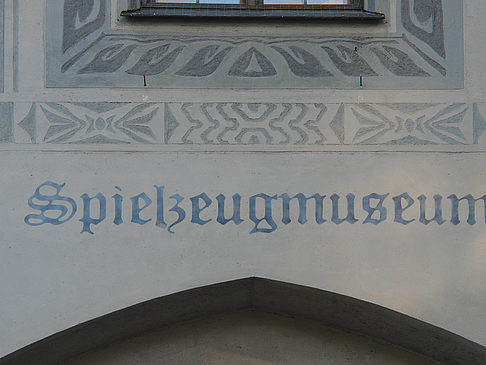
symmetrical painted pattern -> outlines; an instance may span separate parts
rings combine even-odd
[[[18,125],[25,132],[32,143],[60,144],[127,144],[132,143],[147,144],[159,142],[161,138],[157,135],[158,129],[162,129],[162,118],[160,110],[164,105],[150,104],[112,103],[35,103],[31,104],[21,104],[18,111],[25,115]],[[29,110],[23,110],[26,106]]]
[[[411,145],[445,144],[456,145],[472,143],[472,118],[469,107],[465,104],[399,104],[363,105],[359,104],[350,107],[351,113],[346,116],[355,122],[350,121],[352,136],[349,142],[353,144],[378,144]]]
[[[431,145],[444,146],[483,144],[486,127],[486,104],[334,104],[312,103],[109,103],[105,102],[89,103],[22,103],[0,103],[0,142],[8,142],[51,145],[201,145],[225,146],[229,145],[292,146],[356,145],[421,146]]]
[[[111,30],[110,0],[55,0],[47,2],[47,87],[142,87],[144,83],[142,75],[146,75],[148,87],[159,88],[327,88],[440,89],[463,88],[462,0],[397,0],[397,33],[387,36],[365,34],[309,37],[305,35],[291,36],[203,37],[160,34],[146,35],[133,33],[127,34]],[[283,32],[292,33],[290,29],[284,28]]]
[[[165,142],[183,144],[227,144],[308,145],[339,144],[344,142],[344,128],[343,121],[344,106],[340,105],[308,104],[249,104],[233,103],[187,104],[166,104],[165,125]]]

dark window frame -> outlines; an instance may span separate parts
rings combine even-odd
[[[286,9],[303,10],[307,9],[312,10],[324,10],[339,11],[360,10],[364,10],[364,0],[350,0],[350,4],[341,5],[343,4],[263,4],[264,0],[240,0],[240,4],[194,3],[183,3],[175,1],[170,3],[157,3],[156,0],[141,0],[142,8],[180,8],[215,9],[234,9],[249,10]]]
[[[364,0],[351,0],[349,4],[344,5],[334,4],[263,4],[263,0],[240,0],[240,4],[221,4],[179,3],[175,0],[170,3],[157,3],[153,0],[138,0],[139,7],[134,9],[122,11],[120,15],[129,18],[178,18],[187,19],[194,18],[223,21],[227,19],[260,19],[280,21],[284,19],[330,21],[341,21],[352,22],[356,21],[373,22],[383,21],[385,17],[383,13],[371,12],[364,9]]]

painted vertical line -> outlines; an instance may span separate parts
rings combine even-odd
[[[13,0],[13,91],[18,93],[18,50],[19,28],[19,17],[18,0]]]
[[[5,94],[11,94],[13,89],[13,73],[14,67],[13,62],[14,36],[14,17],[13,8],[14,0],[3,0],[0,9],[0,18],[2,37],[0,41],[0,50],[2,58],[1,57],[0,67],[2,71],[1,75],[0,86]]]
[[[13,142],[13,103],[9,102],[4,103],[0,103],[0,143],[9,143]]]
[[[4,78],[5,70],[5,54],[4,50],[5,46],[5,11],[5,1],[2,1],[0,11],[0,33],[2,38],[0,40],[0,54],[1,58],[0,61],[0,92],[3,94],[5,86],[4,88],[5,76]]]
[[[366,10],[374,11],[375,9],[375,0],[368,0],[368,5]]]

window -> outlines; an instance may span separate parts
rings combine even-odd
[[[141,8],[123,11],[120,15],[131,17],[188,17],[219,18],[259,18],[263,17],[267,19],[298,18],[308,18],[342,20],[366,20],[371,21],[384,19],[384,15],[364,10],[364,0],[141,0]]]
[[[317,7],[321,9],[336,10],[343,10],[362,9],[362,0],[144,0],[143,5],[147,7],[170,7],[174,6],[181,7],[209,7],[219,7],[223,8],[230,7],[243,9],[292,8],[297,8],[301,9],[310,7],[313,8]]]

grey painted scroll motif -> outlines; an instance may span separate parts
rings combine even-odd
[[[75,1],[71,0],[56,0],[48,3],[47,36],[48,47],[47,62],[47,87],[143,87],[143,75],[147,76],[148,87],[159,88],[339,88],[360,88],[360,77],[364,78],[364,87],[371,88],[403,89],[454,88],[462,87],[463,80],[462,53],[462,18],[458,19],[457,12],[462,2],[457,0],[398,0],[398,30],[396,34],[385,36],[374,35],[298,36],[201,37],[197,36],[123,34],[110,29],[110,0]]]
[[[416,37],[427,43],[431,48],[443,58],[447,57],[446,56],[444,33],[444,19],[442,4],[442,0],[414,0],[413,2],[407,1],[402,1],[401,18],[403,27]]]

